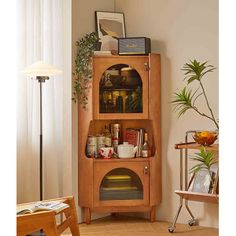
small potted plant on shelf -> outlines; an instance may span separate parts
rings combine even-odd
[[[207,74],[214,71],[216,69],[213,65],[209,65],[208,62],[200,62],[195,59],[188,62],[190,63],[185,63],[182,69],[184,72],[185,77],[184,80],[187,81],[187,85],[181,90],[175,93],[174,94],[174,99],[171,101],[174,106],[174,111],[178,113],[178,117],[184,115],[187,111],[192,110],[197,114],[208,119],[213,122],[217,130],[216,132],[205,131],[201,132],[196,132],[193,137],[197,143],[208,146],[214,143],[217,138],[219,126],[209,102],[207,94],[203,83],[203,79],[205,76]],[[202,96],[204,100],[209,113],[207,114],[202,111],[197,107],[196,102]],[[197,82],[199,86],[193,92],[190,86],[193,82]]]
[[[218,161],[216,157],[214,152],[209,151],[204,148],[206,147],[201,147],[200,152],[195,154],[197,156],[192,157],[191,159],[196,161],[199,162],[199,163],[195,165],[190,169],[190,173],[194,173],[194,175],[201,171],[205,171],[207,172],[209,177],[210,177],[210,184],[208,193],[209,192],[216,194],[217,181],[218,177],[217,173],[216,173],[212,171],[212,167],[217,164],[218,164]]]
[[[87,34],[78,41],[76,41],[77,51],[75,62],[75,68],[73,74],[73,98],[71,98],[75,101],[78,101],[82,106],[85,110],[88,102],[88,96],[89,90],[91,86],[92,76],[92,57],[93,53],[97,48],[99,41],[99,40],[98,36],[96,32],[91,32],[93,33]]]

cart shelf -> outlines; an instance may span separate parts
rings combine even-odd
[[[219,195],[217,194],[213,194],[203,193],[195,192],[185,191],[177,190],[174,192],[183,198],[187,200],[194,201],[205,202],[218,204],[219,200]]]
[[[202,145],[198,144],[195,142],[190,142],[186,143],[180,143],[175,145],[175,149],[201,149],[201,147],[204,147]],[[218,151],[218,146],[220,145],[216,144],[214,144],[210,146],[205,146],[206,149],[210,151]]]

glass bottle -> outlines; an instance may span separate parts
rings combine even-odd
[[[120,92],[119,91],[119,95],[116,99],[116,112],[119,113],[123,113],[123,97],[122,97]]]
[[[142,157],[150,157],[151,155],[151,151],[148,141],[148,135],[146,132],[144,135],[144,145],[143,143],[141,154],[142,152]]]
[[[102,94],[100,97],[100,113],[105,113],[106,112],[106,108],[105,95],[103,91]]]
[[[133,98],[132,93],[133,92],[129,91],[128,90],[127,95],[125,102],[125,112],[127,112],[128,113],[133,111],[132,105],[133,101]]]
[[[109,129],[109,126],[107,125],[105,125],[104,133],[105,139],[105,147],[111,147],[112,146],[112,142],[111,133]]]
[[[114,111],[114,106],[113,102],[112,93],[110,92],[109,91],[108,96],[106,104],[107,102],[106,106],[107,104],[106,108],[106,112],[111,113],[115,112]]]

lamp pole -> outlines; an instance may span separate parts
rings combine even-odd
[[[49,79],[49,77],[47,76],[36,76],[37,81],[38,80],[40,87],[40,143],[39,148],[40,148],[39,152],[39,156],[40,174],[40,201],[44,200],[43,199],[43,138],[42,121],[42,83]]]
[[[40,89],[39,100],[40,98],[40,118],[39,116],[40,122],[40,127],[39,148],[39,185],[40,197],[40,201],[42,201],[44,197],[43,180],[43,125],[42,127],[43,122],[42,107],[43,107],[42,102],[42,83],[43,83],[47,80],[49,80],[49,76],[51,76],[62,73],[62,71],[53,66],[46,63],[42,61],[38,61],[22,70],[21,72],[26,75],[36,79],[39,83]]]
[[[21,71],[26,75],[39,81],[40,91],[39,97],[40,101],[40,108],[39,106],[40,112],[39,116],[40,122],[40,127],[39,148],[39,185],[40,197],[40,201],[42,201],[44,197],[43,180],[43,121],[42,117],[43,119],[42,111],[43,113],[42,96],[42,83],[43,83],[47,80],[49,80],[49,76],[50,76],[63,73],[62,72],[62,71],[53,66],[46,63],[42,61],[38,61]],[[45,235],[42,229],[30,235],[41,236]]]

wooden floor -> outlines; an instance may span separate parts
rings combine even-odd
[[[84,223],[79,225],[80,232],[80,236],[173,236],[177,235],[190,236],[218,236],[218,229],[195,226],[190,227],[190,226],[183,224],[177,224],[176,228],[174,233],[170,234],[168,230],[169,223],[165,222],[156,222],[152,223],[147,220],[121,216],[115,217],[108,217],[97,220],[92,221],[91,225],[87,225]],[[71,236],[68,230],[62,235],[67,236]]]

